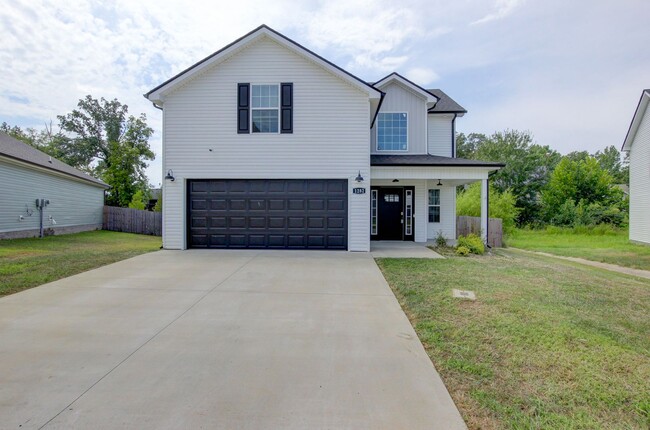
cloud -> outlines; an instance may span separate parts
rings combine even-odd
[[[484,17],[470,23],[470,25],[474,25],[486,23],[491,21],[498,20],[504,18],[508,16],[521,4],[522,4],[522,0],[496,0],[495,4],[496,10],[495,12],[485,15]]]
[[[419,85],[424,86],[428,85],[438,80],[439,78],[438,74],[433,70],[429,68],[423,67],[414,67],[405,72],[405,77]]]

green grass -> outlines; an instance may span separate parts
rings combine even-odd
[[[508,246],[529,250],[540,251],[563,256],[584,258],[585,259],[639,269],[650,270],[650,246],[636,244],[629,242],[627,230],[603,230],[598,234],[584,230],[580,230],[576,233],[571,229],[564,229],[552,228],[545,230],[517,230],[512,234],[508,236]]]
[[[159,237],[104,231],[95,231],[74,234],[46,237],[42,239],[35,238],[8,240],[0,240],[0,296],[10,294],[50,282],[108,264],[159,249],[162,241]]]
[[[379,259],[378,263],[465,419],[471,429],[648,429],[650,425],[650,281],[546,257],[498,251],[496,255],[476,257],[453,257],[442,260],[408,259]],[[451,288],[473,290],[478,297],[475,302],[451,298]]]

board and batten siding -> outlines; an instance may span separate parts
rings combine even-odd
[[[650,109],[646,109],[629,151],[630,167],[630,189],[629,236],[630,240],[646,243],[650,245]]]
[[[102,223],[102,212],[104,201],[104,189],[90,184],[81,180],[77,180],[61,175],[49,172],[45,169],[34,168],[25,164],[0,158],[0,227],[0,235],[20,231],[37,231],[39,227],[39,212],[34,204],[36,199],[44,198],[50,201],[44,212],[44,228],[62,229],[69,227],[80,227],[85,226],[87,230],[101,229]],[[56,225],[50,220],[50,216],[54,219]]]
[[[380,88],[386,94],[381,106],[380,113],[385,112],[407,112],[408,124],[408,151],[377,151],[377,129],[376,122],[371,132],[371,153],[376,154],[427,154],[426,139],[427,116],[426,101],[424,97],[413,92],[397,82],[393,82]]]
[[[165,248],[182,249],[186,248],[187,179],[349,179],[348,249],[354,251],[369,251],[369,193],[358,195],[352,193],[352,187],[363,186],[369,188],[370,166],[368,143],[370,139],[370,103],[366,94],[302,56],[268,38],[264,37],[225,61],[206,71],[164,97],[163,111],[163,171],[173,170],[175,181],[166,180],[163,189],[164,196],[163,239]],[[258,84],[293,83],[293,134],[237,134],[237,83]],[[366,182],[358,185],[354,180],[360,170]]]
[[[428,154],[447,157],[453,157],[452,148],[452,123],[454,115],[452,114],[429,114],[427,121],[428,121],[427,130]]]

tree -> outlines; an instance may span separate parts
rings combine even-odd
[[[144,194],[142,190],[139,190],[134,193],[131,201],[128,205],[128,207],[134,209],[143,210],[145,209],[144,198]]]
[[[502,219],[504,232],[510,233],[514,230],[519,210],[516,206],[516,199],[513,193],[508,190],[502,193],[494,189],[494,187],[490,187],[489,194],[489,216]],[[466,189],[459,193],[456,204],[457,215],[473,216],[477,217],[481,216],[481,186],[480,181],[472,184]]]
[[[493,187],[502,194],[510,189],[516,199],[516,207],[520,209],[517,220],[519,225],[541,221],[539,195],[549,179],[551,173],[562,157],[559,153],[547,146],[533,144],[533,138],[529,132],[513,130],[507,130],[495,133],[479,144],[475,152],[475,159],[505,163],[505,167],[492,176],[491,181]]]
[[[457,133],[456,138],[456,156],[459,158],[465,158],[470,159],[474,158],[476,152],[478,148],[481,144],[487,140],[487,138],[484,134],[478,133],[470,133],[468,136],[463,133]]]
[[[57,152],[56,157],[76,168],[95,174],[111,186],[106,199],[108,205],[127,206],[137,191],[146,188],[148,182],[145,174],[146,160],[152,160],[154,156],[147,139],[153,134],[153,129],[147,126],[145,113],[137,117],[128,114],[128,105],[123,105],[116,99],[109,101],[103,98],[98,100],[89,95],[79,101],[76,109],[65,115],[58,116],[61,128],[71,136],[58,141],[54,146]]]
[[[162,192],[161,192],[156,203],[153,208],[153,211],[156,212],[162,212],[163,207]]]
[[[614,186],[613,178],[606,170],[601,167],[596,158],[589,156],[583,159],[573,159],[567,156],[562,159],[553,172],[548,184],[542,194],[542,198],[546,220],[554,224],[566,225],[573,224],[585,224],[605,222],[611,222],[618,223],[622,222],[623,216],[620,209],[626,205],[621,191]]]
[[[594,155],[600,166],[612,176],[614,182],[618,184],[629,184],[629,169],[627,155],[623,161],[621,159],[621,154],[614,145],[606,147],[603,151],[597,151]]]

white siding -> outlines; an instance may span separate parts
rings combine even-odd
[[[437,181],[433,180],[427,180],[427,189],[440,189],[440,223],[428,223],[428,207],[427,210],[427,238],[431,240],[436,238],[439,232],[452,243],[455,243],[456,235],[456,187],[442,186],[443,187],[436,186]],[[428,204],[428,190],[427,192],[427,206]]]
[[[392,153],[403,154],[426,154],[426,120],[427,116],[426,105],[426,100],[421,96],[414,93],[399,83],[394,82],[380,89],[387,93],[381,106],[380,112],[406,112],[408,115],[408,151],[378,151],[376,142],[377,130],[377,126],[373,127],[371,134],[371,152],[374,154],[388,154]]]
[[[428,146],[428,153],[432,155],[452,157],[452,126],[453,114],[429,114],[428,117],[427,136]]]
[[[263,38],[238,54],[202,74],[166,97],[164,102],[163,141],[164,170],[173,169],[176,182],[164,181],[164,248],[185,249],[186,180],[202,178],[217,178],[350,179],[350,188],[357,185],[353,180],[359,171],[367,179],[370,175],[368,143],[370,139],[370,109],[368,96],[319,66],[267,38]],[[254,83],[294,82],[294,123],[293,134],[237,134],[237,86],[239,82]],[[369,192],[363,195],[354,195],[349,191],[349,250],[369,251]]]
[[[631,240],[642,242],[650,244],[650,109],[646,109],[634,139],[630,148],[630,217],[629,236]]]
[[[49,199],[50,203],[45,209],[44,216],[44,228],[53,227],[57,228],[79,226],[102,226],[102,211],[104,199],[104,192],[102,188],[56,174],[51,174],[44,170],[39,170],[16,163],[0,159],[0,227],[0,233],[5,232],[39,229],[39,213],[35,205],[35,200],[41,198]],[[55,220],[56,225],[49,220],[49,215]],[[28,210],[32,212],[32,216],[28,216]],[[23,221],[19,219],[23,214]]]

